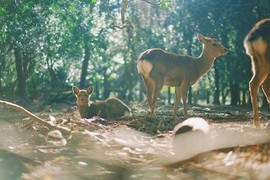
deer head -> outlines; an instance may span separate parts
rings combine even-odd
[[[91,95],[93,91],[93,87],[90,87],[86,90],[81,90],[75,86],[72,87],[73,92],[75,95],[77,99],[76,102],[78,106],[88,106],[89,104],[89,100]]]
[[[202,34],[198,34],[197,37],[199,41],[199,42],[203,44],[203,53],[204,53],[210,58],[214,58],[214,59],[220,56],[221,56],[225,55],[228,51],[218,40],[213,38],[205,37]]]

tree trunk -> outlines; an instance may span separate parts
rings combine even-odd
[[[109,78],[107,74],[107,70],[105,69],[103,73],[104,74],[103,89],[104,87],[103,95],[103,99],[107,99],[110,95],[110,88],[109,79],[107,78]]]
[[[93,99],[100,99],[100,84],[97,82],[95,82],[95,86]],[[91,97],[92,97],[92,96],[91,95]]]
[[[246,91],[244,89],[242,92],[242,101],[241,105],[245,106],[247,104],[246,100],[247,102],[246,98],[247,100],[246,95]]]
[[[14,49],[15,53],[15,58],[16,68],[18,84],[18,93],[20,97],[25,98],[26,98],[26,79],[24,70],[23,65],[23,59],[22,54],[18,48],[16,48]]]
[[[136,46],[134,40],[134,35],[131,28],[127,28],[128,38],[128,46],[130,50],[130,57],[131,61],[129,62],[125,62],[127,63],[128,75],[129,75],[128,78],[130,78],[130,83],[128,83],[128,101],[132,101],[133,99],[133,90],[136,85],[137,80],[139,76],[138,76],[137,72],[137,68],[136,59],[138,54],[137,54],[136,50]]]
[[[144,95],[145,89],[144,83],[141,77],[140,76],[139,83],[140,87],[139,96],[139,100],[142,101],[144,99]]]
[[[82,29],[84,35],[83,39],[84,47],[84,58],[83,60],[81,73],[80,80],[79,88],[85,88],[86,84],[85,85],[86,81],[87,71],[90,58],[90,52],[91,54],[90,47],[91,39],[89,35],[88,29],[81,28],[81,31]],[[93,13],[93,9],[95,5],[94,1],[93,3],[92,1],[89,8],[89,14],[91,14]]]
[[[216,63],[215,62],[214,69],[215,74],[214,76],[215,80],[215,84],[214,99],[213,104],[220,104],[219,96],[220,94],[219,79],[219,73],[218,68]]]
[[[240,101],[239,87],[238,83],[230,81],[231,98],[231,105],[238,105]]]
[[[226,102],[226,96],[224,90],[224,88],[221,92],[222,96],[222,104],[225,104]]]
[[[167,88],[168,94],[168,104],[171,104],[171,87],[168,86],[168,90]]]
[[[206,98],[207,104],[210,104],[210,93],[208,89],[207,92],[207,97]]]
[[[86,37],[84,40],[84,57],[82,65],[82,69],[81,74],[79,87],[82,88],[86,87],[85,86],[86,79],[88,66],[90,58],[90,50],[87,39]]]
[[[49,75],[51,82],[51,86],[52,86],[56,89],[60,87],[61,85],[61,84],[58,78],[56,73],[55,72],[53,68],[53,65],[51,61],[50,63],[50,55],[48,54],[46,58],[46,61]]]
[[[3,75],[1,71],[0,74],[0,98],[3,94],[3,81],[2,83]]]

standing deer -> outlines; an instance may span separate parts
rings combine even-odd
[[[256,127],[260,127],[260,123],[258,111],[257,96],[260,86],[262,86],[262,90],[267,98],[269,104],[270,102],[270,17],[269,19],[265,19],[258,22],[251,30],[247,35],[244,40],[244,46],[246,50],[246,53],[250,56],[251,60],[253,75],[249,83],[249,87],[252,104],[253,112],[253,122]]]
[[[175,87],[175,101],[173,113],[173,119],[175,120],[178,109],[179,101],[182,97],[183,107],[183,113],[185,118],[187,118],[187,107],[186,102],[187,94],[189,87],[195,83],[199,78],[209,71],[213,64],[215,59],[218,57],[226,54],[227,50],[220,42],[213,38],[205,37],[200,34],[197,35],[199,42],[203,44],[201,55],[198,57],[184,56],[171,53],[158,48],[149,49],[141,53],[140,57],[139,55],[137,66],[138,72],[142,76],[146,88],[147,98],[150,108],[150,113],[151,117],[155,116],[155,106],[158,94],[164,85],[171,86]]]
[[[73,92],[76,97],[76,101],[79,111],[81,118],[91,118],[95,116],[99,116],[105,118],[114,118],[123,116],[128,117],[132,116],[131,115],[131,111],[129,107],[119,99],[114,97],[108,98],[107,100],[103,101],[95,102],[90,103],[90,98],[92,94],[93,90],[93,87],[89,87],[88,89],[84,90],[85,89],[80,90],[80,89],[74,86],[73,85],[72,90]]]

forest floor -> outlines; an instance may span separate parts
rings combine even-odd
[[[4,179],[108,179],[206,179],[270,179],[270,144],[269,140],[261,144],[256,144],[245,146],[233,146],[204,152],[186,160],[173,163],[167,163],[166,158],[172,151],[172,143],[173,139],[172,130],[178,123],[183,121],[182,114],[179,109],[177,121],[173,121],[171,117],[173,106],[158,103],[157,114],[156,118],[148,118],[148,106],[145,101],[132,107],[133,114],[132,118],[112,119],[103,119],[96,117],[89,119],[80,119],[76,109],[71,110],[70,105],[54,105],[34,114],[57,126],[62,126],[73,131],[71,135],[67,136],[56,130],[51,130],[45,126],[12,110],[0,107],[1,118],[0,129],[0,176]],[[211,128],[219,128],[232,129],[241,133],[245,127],[252,128],[252,114],[249,108],[226,106],[190,106],[188,111],[189,117],[202,117],[207,121]],[[266,131],[270,116],[269,112],[261,112],[262,129]]]

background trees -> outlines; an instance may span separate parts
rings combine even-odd
[[[259,20],[270,16],[270,3],[266,0],[213,1],[209,0],[200,1],[196,0],[188,1],[184,0],[168,1],[143,0],[127,1],[109,0],[105,1],[93,0],[76,0],[39,2],[32,0],[1,0],[0,5],[0,94],[2,98],[17,95],[24,98],[33,99],[42,94],[46,100],[48,94],[55,92],[62,92],[70,89],[71,84],[84,88],[91,85],[95,86],[96,98],[106,98],[112,93],[128,101],[133,100],[137,101],[143,98],[144,88],[136,71],[136,59],[140,52],[148,48],[159,47],[177,53],[198,56],[201,50],[200,45],[197,41],[196,34],[200,33],[217,38],[229,49],[229,53],[216,61],[214,68],[192,88],[190,99],[192,103],[202,103],[229,104],[236,105],[248,103],[248,82],[251,76],[249,57],[245,55],[242,43],[245,35],[252,26]],[[162,95],[167,96],[167,87]]]

